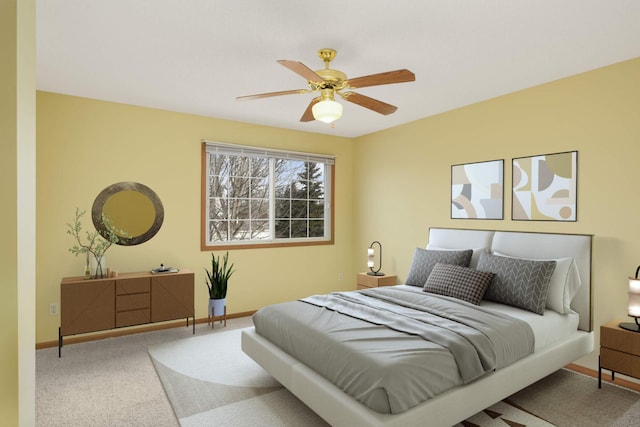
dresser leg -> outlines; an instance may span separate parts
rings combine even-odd
[[[61,329],[60,326],[58,332],[59,332],[58,341],[59,359],[61,356],[61,350],[63,343],[63,339],[61,333]]]

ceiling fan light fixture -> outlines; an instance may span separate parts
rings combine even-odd
[[[340,103],[330,99],[326,100],[322,100],[314,104],[312,108],[312,113],[315,119],[321,121],[325,123],[330,123],[342,117],[343,107]]]

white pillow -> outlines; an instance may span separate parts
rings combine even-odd
[[[581,285],[581,282],[574,258],[568,257],[567,258],[549,259],[535,259],[536,261],[547,260],[556,260],[556,267],[550,281],[550,287],[546,303],[546,307],[561,314],[572,313],[570,305],[577,292]],[[493,255],[520,258],[494,251]]]

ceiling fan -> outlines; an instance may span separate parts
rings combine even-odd
[[[312,99],[299,121],[306,122],[317,120],[330,123],[340,118],[342,114],[342,105],[334,100],[336,94],[345,100],[384,115],[389,115],[396,111],[397,107],[349,90],[372,86],[406,82],[415,81],[414,73],[406,69],[397,70],[348,79],[345,73],[330,68],[330,63],[336,56],[336,50],[328,48],[318,50],[318,55],[324,62],[324,69],[313,71],[301,62],[288,60],[278,60],[277,62],[306,79],[308,85],[307,89],[288,90],[237,97],[237,100],[257,99],[285,95],[311,93],[319,92],[319,96]]]

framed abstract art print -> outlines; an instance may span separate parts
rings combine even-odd
[[[482,162],[452,165],[451,170],[451,219],[503,219],[504,160],[495,160]]]
[[[577,221],[577,151],[557,153],[517,158],[512,159],[512,220],[567,221]]]

